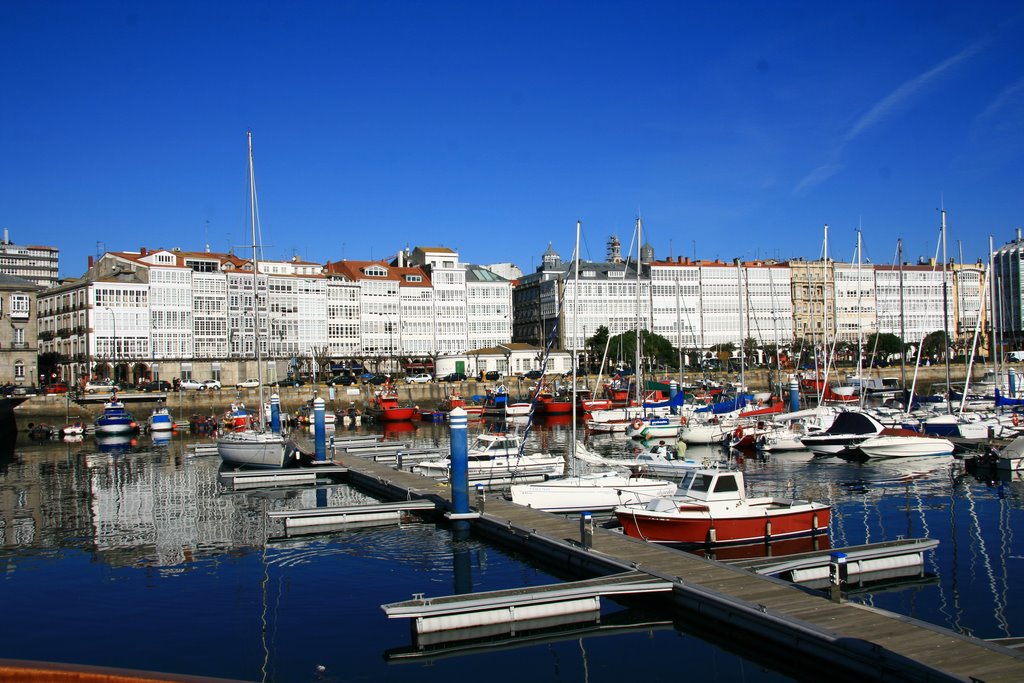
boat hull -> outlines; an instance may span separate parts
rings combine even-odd
[[[703,506],[691,506],[691,510],[672,513],[655,512],[639,509],[616,509],[616,515],[627,535],[657,543],[696,545],[746,542],[827,532],[830,515],[829,507],[818,503],[804,503],[800,505],[775,508],[779,500],[766,505],[750,505],[746,514],[733,516],[719,514],[713,515]]]
[[[250,432],[238,432],[222,435],[217,442],[218,454],[225,463],[232,466],[246,466],[260,468],[282,468],[287,464],[285,443],[282,436],[274,434],[258,434]]]
[[[672,495],[677,486],[672,482],[613,474],[605,475],[584,475],[534,484],[514,485],[510,487],[512,503],[550,512],[607,511],[623,505],[642,504],[650,499]]]
[[[952,455],[955,446],[949,440],[942,438],[911,436],[878,436],[862,442],[856,447],[858,451],[869,457],[883,458],[902,457],[916,457],[940,455]]]
[[[96,434],[107,435],[125,434],[133,432],[138,426],[130,416],[124,417],[117,416],[113,417],[101,416],[96,420],[95,430]]]
[[[543,457],[525,456],[521,458],[500,456],[486,461],[471,461],[468,467],[468,477],[470,481],[475,481],[518,476],[551,476],[561,474],[564,468],[564,460],[560,457],[549,456]],[[415,471],[429,478],[448,479],[450,470],[450,460],[421,462],[415,467]]]

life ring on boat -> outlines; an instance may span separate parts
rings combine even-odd
[[[1018,414],[1013,412],[1012,417],[1012,423],[1014,427],[1019,426],[1020,419]]]
[[[637,430],[642,429],[644,425],[643,420],[639,418],[636,418],[632,423],[632,427]]]
[[[742,427],[737,427],[734,431],[733,433],[734,437],[738,439],[742,437],[743,435],[743,431]]]

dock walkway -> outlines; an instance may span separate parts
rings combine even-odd
[[[742,640],[762,652],[787,653],[797,669],[806,672],[812,657],[822,671],[843,672],[843,676],[866,676],[873,680],[1018,682],[1024,679],[1024,653],[904,616],[852,602],[834,603],[824,595],[783,581],[599,528],[595,529],[591,549],[581,547],[579,521],[521,506],[497,497],[487,497],[480,517],[472,521],[473,530],[498,542],[579,574],[597,576],[636,570],[673,583],[672,602],[686,620],[698,627],[701,634],[726,636],[735,643],[738,631],[755,637]],[[440,509],[450,509],[449,486],[366,459],[345,458],[350,483],[384,498],[394,500],[433,499]]]

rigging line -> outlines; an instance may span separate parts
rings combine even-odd
[[[906,409],[907,415],[912,410],[921,358],[925,339],[927,334],[922,331],[920,340],[917,346],[917,351],[914,372],[911,385],[911,389],[908,398]],[[939,239],[936,245],[936,250],[932,265],[932,273],[936,271],[939,254],[941,247],[942,240],[941,233]],[[948,385],[946,399],[948,404]]]
[[[526,423],[518,449],[517,460],[523,456],[528,437],[532,429],[538,398],[546,383],[547,367],[551,352],[558,333],[560,316],[556,316],[545,348],[545,353],[541,368],[542,376],[531,399],[531,406],[527,416]],[[563,311],[565,290],[563,286],[556,301],[556,310]]]

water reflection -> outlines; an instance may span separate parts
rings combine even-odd
[[[0,466],[0,564],[6,576],[5,612],[23,626],[0,646],[0,656],[57,659],[256,679],[264,663],[278,680],[309,680],[311,649],[301,641],[312,631],[346,643],[366,658],[346,664],[341,653],[326,663],[328,670],[371,679],[388,677],[378,668],[380,651],[408,641],[407,625],[383,621],[378,606],[421,592],[437,595],[553,582],[550,576],[473,538],[459,539],[429,523],[348,531],[321,538],[266,542],[275,532],[266,512],[307,507],[354,505],[371,499],[346,485],[297,490],[227,491],[217,481],[218,457],[192,455],[185,437],[175,435],[155,449],[149,437],[140,437],[134,448],[105,451],[93,436],[76,443],[20,444],[14,456]],[[820,548],[911,537],[939,538],[939,548],[925,557],[936,583],[893,592],[872,591],[856,599],[896,612],[985,637],[1020,635],[1024,627],[1024,596],[1015,599],[1024,576],[1024,549],[1013,529],[1023,521],[1020,475],[990,482],[957,471],[949,458],[854,462],[795,454],[757,455],[690,448],[688,457],[724,457],[743,469],[752,493],[818,499],[834,506],[829,536],[816,539]],[[663,679],[674,670],[658,650],[680,645],[674,632],[629,640],[628,651],[646,654],[639,673]],[[570,425],[536,423],[527,450],[567,453]],[[733,675],[705,670],[707,677],[761,679],[777,675],[699,650],[688,650],[687,661],[717,661]],[[409,422],[399,438],[421,446],[447,447],[447,425]],[[92,619],[101,613],[104,619],[143,625],[112,653]],[[159,621],[178,633],[167,654],[156,652],[142,635]],[[624,455],[630,445],[624,437],[588,437],[587,446],[606,454]],[[610,653],[622,644],[594,656],[620,678],[638,673]],[[32,639],[60,613],[62,623],[55,639]],[[516,675],[550,679],[551,670],[531,664]],[[222,650],[241,653],[229,667],[208,643],[224,642]],[[422,674],[433,681],[455,675],[441,667]],[[260,614],[268,620],[267,643],[261,643]],[[719,558],[753,549],[716,549]],[[778,555],[785,549],[774,544],[756,550]],[[93,632],[97,638],[76,643],[77,634]],[[474,422],[469,437],[489,426]],[[709,647],[688,638],[687,648]]]

